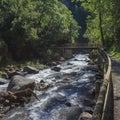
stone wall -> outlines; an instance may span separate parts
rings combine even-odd
[[[113,103],[113,88],[111,78],[112,80],[111,73],[111,60],[105,51],[100,49],[99,51],[101,55],[105,61],[104,66],[104,78],[102,86],[101,86],[98,98],[96,104],[93,114],[92,120],[112,120],[113,112],[112,113],[113,109],[112,111]]]

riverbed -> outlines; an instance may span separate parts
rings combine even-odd
[[[80,113],[84,112],[86,107],[87,108],[92,109],[94,108],[94,96],[92,92],[93,89],[95,85],[95,80],[96,82],[95,76],[98,72],[91,70],[93,69],[87,69],[91,67],[88,66],[95,67],[97,66],[95,65],[89,65],[89,54],[87,53],[80,53],[75,55],[71,58],[57,65],[61,70],[59,72],[55,71],[50,68],[44,69],[45,70],[40,70],[38,74],[30,75],[25,76],[28,78],[35,79],[36,83],[37,84],[38,84],[42,81],[46,82],[45,83],[50,85],[47,89],[43,90],[40,90],[36,89],[35,92],[39,98],[39,101],[34,98],[32,98],[31,102],[27,104],[23,107],[18,107],[11,110],[7,112],[5,116],[1,119],[4,120],[54,120],[77,120],[79,117]],[[1,91],[5,91],[8,85],[8,83],[7,83],[3,85],[0,85],[0,89]]]

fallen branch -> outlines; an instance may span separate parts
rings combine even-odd
[[[11,91],[5,92],[0,92],[0,104],[2,104],[4,106],[10,106],[10,107],[14,105],[14,106],[23,105],[24,103],[28,103],[30,101],[30,97],[33,96],[37,99],[39,100],[39,99],[36,94],[37,93],[35,93],[29,88],[27,88],[27,89],[14,92],[9,92]]]

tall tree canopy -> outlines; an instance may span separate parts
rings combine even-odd
[[[83,7],[88,11],[89,11],[89,15],[86,22],[87,22],[87,30],[85,36],[87,36],[90,40],[92,42],[100,43],[107,47],[109,47],[113,45],[113,44],[118,45],[120,45],[120,39],[119,41],[120,35],[120,15],[119,13],[120,9],[119,4],[120,6],[120,1],[118,0],[71,0],[74,1],[79,1],[81,2]]]
[[[78,33],[79,27],[77,23],[74,19],[71,12],[64,4],[57,0],[6,0],[0,0],[0,42],[2,47],[3,42],[1,41],[4,41],[4,43],[7,47],[9,53],[12,58],[18,60],[22,58],[25,59],[29,58],[43,55],[48,49],[55,45],[61,44],[67,42],[74,42],[78,35]],[[28,53],[29,50],[29,55]]]
[[[62,1],[68,8],[69,9],[71,10],[73,15],[75,19],[81,27],[80,31],[79,29],[79,33],[78,42],[82,43],[80,42],[84,43],[88,42],[88,39],[85,39],[83,36],[84,32],[85,34],[86,28],[86,18],[88,14],[88,12],[81,6],[81,2],[77,1],[79,2],[73,2],[70,0],[59,0]]]

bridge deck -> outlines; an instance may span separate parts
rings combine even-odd
[[[101,45],[95,44],[67,44],[58,48],[69,49],[97,49],[103,47]]]

